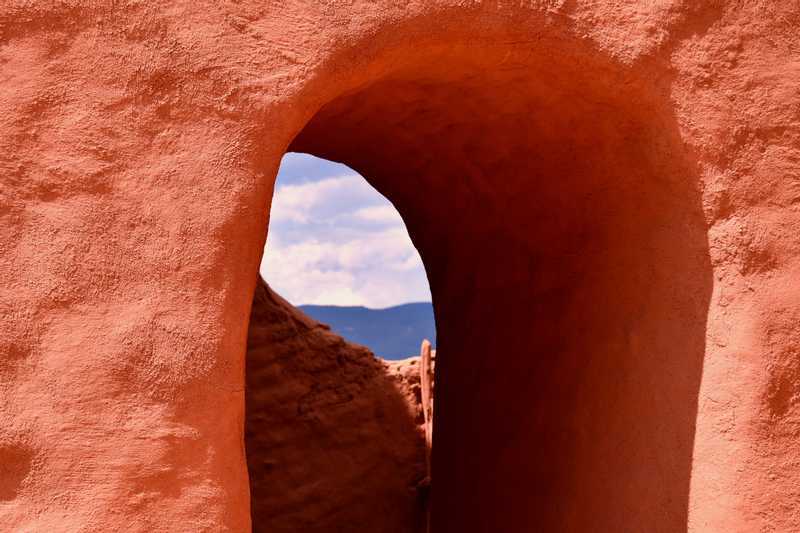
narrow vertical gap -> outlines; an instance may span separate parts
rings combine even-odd
[[[349,167],[304,154],[290,153],[283,158],[272,203],[268,238],[250,320],[247,360],[246,444],[250,479],[253,529],[257,532],[338,531],[344,526],[354,531],[421,532],[427,529],[432,416],[434,317],[425,270],[401,218],[392,204]]]

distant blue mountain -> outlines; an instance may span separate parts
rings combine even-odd
[[[376,355],[385,359],[401,359],[418,354],[422,340],[427,338],[435,345],[435,325],[432,304],[427,302],[400,305],[383,309],[373,309],[362,307],[315,305],[300,305],[300,309],[315,320],[329,325],[333,331],[348,340],[368,347]]]

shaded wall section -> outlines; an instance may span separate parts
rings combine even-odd
[[[703,359],[711,274],[695,164],[682,145],[670,107],[657,86],[664,75],[654,71],[620,73],[611,62],[578,46],[561,46],[542,56],[513,44],[475,46],[455,43],[394,56],[381,75],[322,107],[290,147],[344,163],[356,169],[397,206],[426,265],[437,317],[438,355],[433,476],[432,523],[434,531],[633,531],[674,532],[686,529],[697,401]]]

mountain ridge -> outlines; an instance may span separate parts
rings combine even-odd
[[[312,304],[296,306],[301,310],[315,320],[329,325],[333,331],[350,341],[366,346],[377,356],[387,359],[396,360],[418,354],[422,340],[428,338],[435,346],[435,325],[432,302],[411,302],[389,307],[377,309],[359,306],[321,305]]]

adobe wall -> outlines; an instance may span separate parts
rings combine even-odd
[[[256,287],[250,322],[247,347],[245,444],[247,453],[252,524],[254,533],[326,533],[334,531],[363,531],[393,533],[424,532],[427,506],[426,448],[420,386],[419,356],[400,361],[380,361],[365,347],[351,344],[299,311],[260,281]]]
[[[0,529],[30,531],[245,531],[252,521],[243,434],[245,353],[250,310],[277,165],[288,148],[343,161],[362,173],[399,207],[428,270],[439,328],[432,503],[433,531],[798,531],[800,392],[800,209],[800,6],[799,2],[467,1],[238,2],[104,3],[8,0],[0,12]]]

